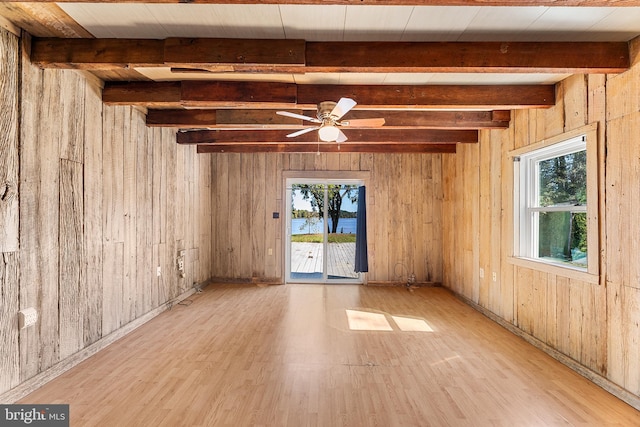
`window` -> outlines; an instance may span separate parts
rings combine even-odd
[[[598,247],[597,212],[597,187],[597,181],[590,180],[588,170],[593,167],[590,159],[592,150],[588,149],[588,133],[578,135],[534,145],[512,153],[514,159],[515,203],[515,240],[514,251],[516,256],[544,263],[591,272],[597,272],[597,258]],[[589,256],[592,251],[597,257]],[[595,132],[590,136],[595,139]]]

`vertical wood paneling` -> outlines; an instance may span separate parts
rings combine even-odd
[[[20,363],[21,359],[17,315],[20,308],[20,292],[19,236],[20,232],[19,225],[20,208],[19,203],[19,168],[20,164],[19,153],[19,107],[20,89],[19,85],[20,53],[20,42],[18,38],[0,28],[0,307],[0,380],[0,392],[13,388],[21,381]]]
[[[546,342],[553,346],[556,349],[558,345],[558,332],[557,328],[558,320],[558,303],[557,298],[558,298],[557,275],[553,274],[548,274],[547,281],[547,288],[546,301],[544,301],[546,317],[545,332]]]
[[[455,232],[455,228],[452,223],[455,210],[453,207],[453,201],[455,197],[455,192],[453,186],[453,179],[456,177],[455,172],[455,156],[442,155],[442,168],[443,172],[442,181],[443,196],[442,207],[443,214],[442,219],[442,224],[443,232],[446,236],[443,240],[443,284],[453,290],[456,279],[452,261],[458,252],[453,247],[453,241]]]
[[[60,122],[60,158],[66,159],[81,163],[83,162],[84,148],[84,135],[85,111],[84,107],[85,97],[85,81],[83,77],[78,74],[71,71],[64,71],[61,76],[60,81],[60,85],[65,95],[60,98],[59,102],[61,109]]]
[[[16,386],[21,381],[20,368],[20,356],[19,335],[17,317],[17,313],[19,310],[19,291],[18,287],[19,279],[19,265],[18,252],[6,252],[0,254],[0,302],[2,306],[2,310],[0,310],[0,391],[8,390]]]
[[[486,224],[478,229],[478,238],[480,245],[478,264],[483,273],[478,275],[478,296],[477,303],[484,307],[490,307],[490,297],[493,286],[492,273],[492,264],[491,266],[492,253],[489,242],[493,242],[492,237],[491,221],[492,213],[492,185],[491,177],[495,173],[492,163],[492,149],[490,137],[485,139],[484,133],[481,133],[480,155],[479,160],[480,164],[489,166],[479,168],[479,190],[478,219],[480,224]]]
[[[564,127],[565,131],[576,129],[587,124],[587,76],[583,75],[574,75],[564,80],[562,83],[564,90],[564,95],[563,99],[565,120]]]
[[[200,199],[211,201],[211,157],[197,156],[194,147],[183,147],[178,160],[174,129],[146,130],[143,111],[129,107],[103,107],[99,82],[72,71],[41,70],[31,64],[24,49],[20,61],[20,88],[5,84],[18,75],[3,70],[1,90],[3,136],[9,136],[11,108],[19,102],[20,117],[13,125],[20,124],[19,176],[20,190],[19,220],[21,224],[17,252],[0,252],[0,297],[2,304],[0,328],[0,393],[38,374],[188,289],[198,275],[200,252],[207,257],[205,273],[211,275],[211,212],[200,213]],[[177,241],[188,245],[189,279],[179,279],[175,262]],[[40,318],[36,325],[17,331],[17,310],[28,307],[35,307]],[[11,58],[18,55],[16,39],[10,42],[0,30],[2,67],[11,66]],[[2,160],[18,161],[13,152],[3,146]],[[161,277],[156,276],[156,266],[162,267]],[[29,39],[21,41],[28,48]]]
[[[182,207],[176,205],[176,196],[178,191],[177,160],[177,151],[179,148],[175,142],[175,131],[170,128],[162,128],[161,140],[163,145],[166,149],[166,156],[164,159],[166,163],[166,185],[167,203],[166,207],[167,213],[165,228],[167,238],[165,250],[162,254],[163,262],[163,281],[165,291],[166,299],[172,299],[178,296],[179,292],[179,278],[176,265],[177,251],[177,241],[185,236],[177,234],[178,229],[176,222],[176,209],[181,209]]]
[[[123,127],[123,107],[103,106],[103,128],[104,132],[103,139],[103,207],[104,211],[103,220],[103,235],[106,242],[124,242],[124,184],[123,161],[124,154]]]
[[[102,185],[103,181],[102,172],[102,111],[101,92],[93,84],[86,82],[85,95],[84,156],[83,180],[84,210],[84,220],[85,282],[82,286],[86,288],[86,306],[84,310],[84,346],[96,342],[102,335],[102,301],[103,283],[102,252],[103,232]]]
[[[152,244],[158,244],[162,242],[162,216],[165,209],[163,205],[162,190],[167,187],[162,185],[162,176],[163,152],[164,148],[161,142],[161,128],[150,128],[148,131],[148,137],[150,141],[152,153],[152,182],[151,186],[152,196]]]
[[[607,146],[606,181],[607,192],[606,197],[607,234],[606,251],[608,255],[607,262],[607,280],[616,283],[624,284],[628,275],[629,263],[626,259],[626,253],[630,245],[631,234],[628,229],[629,199],[630,182],[628,180],[628,149],[630,138],[628,121],[622,118],[609,121],[607,127],[607,138],[609,142]],[[610,141],[621,141],[615,145]]]
[[[606,213],[607,209],[606,200],[606,130],[606,75],[588,75],[588,95],[587,99],[588,113],[588,123],[598,123],[598,128],[597,132],[598,138],[598,184],[599,206],[598,210],[599,230],[598,238],[600,243],[599,247],[600,251],[599,258],[600,284],[605,286],[607,270],[605,263],[607,259],[606,228]]]
[[[124,242],[106,242],[103,246],[103,278],[104,282],[103,295],[102,332],[106,335],[114,331],[122,324],[123,314],[123,308],[122,304],[123,296],[124,272]]]
[[[176,147],[176,161],[175,165],[176,177],[178,181],[176,184],[176,192],[172,194],[168,201],[169,202],[168,209],[174,210],[175,220],[174,224],[176,232],[176,236],[180,236],[176,242],[176,253],[173,261],[177,263],[178,251],[185,250],[184,269],[184,278],[180,273],[178,281],[183,288],[189,268],[188,264],[190,256],[189,246],[190,240],[189,236],[190,224],[185,222],[185,218],[189,217],[192,207],[184,203],[189,199],[190,183],[190,178],[189,174],[191,171],[188,164],[187,147]],[[171,260],[167,258],[167,263]]]
[[[123,226],[124,272],[122,288],[122,300],[119,302],[123,308],[119,327],[133,320],[135,315],[136,272],[136,250],[137,246],[136,235],[137,185],[136,170],[137,133],[136,126],[137,121],[135,116],[136,111],[129,107],[123,109],[122,154],[121,165],[118,174],[122,173],[123,197]]]
[[[59,245],[59,310],[60,358],[65,358],[81,349],[84,344],[84,310],[87,304],[87,290],[85,286],[85,257],[83,233],[84,227],[83,170],[83,164],[61,158],[60,163],[60,178]]]
[[[606,87],[607,121],[614,120],[629,114],[640,111],[640,97],[632,95],[640,93],[640,67],[636,63],[629,71],[613,76],[608,76]]]
[[[609,337],[607,349],[608,366],[607,375],[614,383],[622,385],[625,383],[626,352],[624,335],[626,331],[625,323],[624,302],[627,298],[624,294],[624,288],[620,283],[612,282],[607,282],[607,328],[608,337]]]
[[[432,174],[431,179],[433,183],[433,196],[431,208],[432,218],[432,243],[429,256],[433,259],[432,266],[428,273],[432,274],[431,281],[438,283],[442,283],[443,279],[443,244],[444,240],[443,233],[443,201],[444,197],[443,184],[443,159],[453,155],[443,155],[440,154],[432,156]]]
[[[502,286],[509,286],[511,281],[507,280],[501,267],[501,257],[503,245],[503,238],[501,228],[501,221],[504,214],[502,210],[502,188],[501,184],[503,175],[502,152],[501,150],[502,146],[500,137],[492,138],[500,133],[496,131],[491,131],[488,136],[488,142],[491,148],[490,161],[490,183],[491,199],[490,197],[491,213],[490,224],[491,236],[488,241],[481,241],[480,252],[487,251],[491,253],[490,264],[490,272],[497,271],[497,281],[491,283],[491,290],[489,294],[489,301],[492,308],[500,305],[495,301],[500,300],[501,290]],[[481,222],[479,224],[480,229],[484,228],[485,224]],[[481,162],[480,167],[482,170],[484,163]],[[489,243],[489,248],[485,247]],[[485,278],[487,277],[485,270]]]
[[[195,192],[194,197],[198,199],[200,204],[197,213],[200,225],[196,227],[198,250],[198,267],[196,281],[200,283],[213,276],[212,261],[212,247],[214,239],[212,232],[212,200],[213,194],[211,186],[212,182],[212,156],[200,156],[195,153],[193,153],[199,165],[199,181],[195,188]],[[201,242],[210,242],[202,246]]]
[[[162,236],[161,219],[165,208],[162,204],[162,191],[167,187],[162,185],[162,169],[163,147],[160,128],[150,128],[147,134],[150,141],[152,153],[152,160],[151,205],[152,209],[151,214],[152,232],[151,236],[152,248],[152,277],[151,288],[149,294],[151,307],[156,307],[161,304],[162,271],[159,276],[157,272],[158,267],[162,269],[160,258],[160,247]]]
[[[20,149],[20,180],[22,187],[20,191],[20,217],[22,226],[20,230],[20,266],[21,271],[19,286],[20,309],[30,307],[38,307],[38,289],[36,283],[42,280],[41,266],[38,259],[38,249],[40,237],[37,231],[38,222],[39,196],[42,186],[37,165],[38,157],[40,153],[38,141],[38,129],[40,117],[40,98],[42,94],[43,77],[36,67],[31,65],[24,51],[24,47],[29,45],[31,39],[23,39],[21,62],[22,67],[21,104]],[[38,337],[39,324],[19,332],[20,373],[22,382],[39,372],[38,355],[40,343]]]
[[[155,286],[148,287],[157,278],[153,261],[153,229],[154,223],[153,218],[153,153],[152,142],[148,135],[147,129],[143,124],[142,117],[136,118],[137,130],[135,137],[136,144],[132,144],[136,149],[135,177],[136,209],[134,218],[136,230],[136,254],[135,269],[136,273],[135,290],[135,317],[138,317],[154,308],[152,304],[152,290]]]
[[[135,181],[134,185],[136,198],[135,205],[135,211],[132,215],[132,221],[135,228],[135,250],[133,263],[136,274],[136,279],[133,285],[134,290],[133,313],[133,318],[136,318],[153,308],[149,303],[150,290],[149,285],[153,280],[154,274],[152,256],[152,185],[153,175],[152,170],[153,154],[148,135],[148,129],[145,124],[145,114],[135,109],[131,121],[136,125],[132,127],[132,139],[131,144],[136,154],[130,153],[136,160],[134,165]]]
[[[61,97],[60,80],[56,71],[40,71],[32,67],[27,58],[23,56],[23,71],[34,79],[23,82],[23,97],[32,101],[22,105],[23,118],[28,117],[28,125],[23,125],[21,131],[21,162],[20,245],[21,253],[20,308],[33,307],[39,311],[39,321],[35,326],[21,330],[20,335],[22,380],[26,379],[53,365],[58,359],[58,285],[59,267],[57,254],[59,246],[59,159],[61,111],[55,108]]]
[[[609,76],[573,76],[557,84],[557,104],[547,110],[514,111],[509,129],[502,131],[491,131],[489,138],[481,137],[479,163],[474,167],[476,153],[466,148],[458,151],[454,160],[445,160],[443,173],[445,197],[443,212],[445,285],[473,301],[477,296],[480,304],[594,372],[598,372],[632,393],[638,395],[640,371],[637,361],[640,353],[639,312],[637,291],[640,286],[640,268],[634,257],[640,250],[640,226],[636,219],[640,204],[640,146],[637,136],[640,132],[640,99],[637,95],[640,72],[640,63],[627,72]],[[509,259],[513,252],[513,166],[507,152],[581,127],[598,122],[597,171],[589,180],[599,186],[599,260],[600,277],[593,283],[514,265]],[[477,295],[474,288],[475,268],[490,268],[489,275],[498,265],[501,273],[495,296],[483,279]],[[473,188],[473,177],[467,170],[480,167],[479,188]],[[480,206],[475,217],[471,201],[479,197]],[[493,250],[488,240],[500,240],[500,249]],[[478,259],[469,263],[469,251],[478,252]],[[469,246],[476,236],[481,241],[478,247]],[[494,158],[487,154],[495,142]],[[473,222],[476,217],[479,222],[477,232]],[[489,205],[490,213],[483,211]]]
[[[279,154],[266,154],[264,166],[264,185],[263,190],[266,216],[265,221],[264,244],[264,249],[266,252],[264,266],[264,277],[268,280],[278,277],[278,271],[279,259],[277,249],[281,247],[276,239],[277,231],[281,226],[285,214],[281,211],[283,207],[280,202],[282,197],[277,194],[279,186],[278,183],[280,180],[276,172],[277,170],[278,159],[283,156]],[[279,220],[272,218],[274,212],[278,212],[280,216]]]
[[[371,245],[374,251],[374,258],[371,260],[375,262],[376,269],[371,269],[370,280],[385,280],[386,277],[390,280],[395,280],[393,273],[389,276],[389,270],[393,268],[390,263],[388,254],[390,250],[387,242],[391,232],[389,229],[389,221],[382,220],[383,216],[387,213],[391,212],[390,207],[393,206],[390,199],[391,187],[391,179],[375,179],[373,183],[376,203],[376,212],[374,213],[375,222],[373,234],[376,238]],[[374,176],[378,176],[382,177],[387,176],[390,166],[391,156],[376,156],[374,164]]]
[[[555,332],[557,343],[558,343],[556,348],[565,354],[569,355],[571,351],[571,313],[570,282],[568,278],[559,276],[555,276],[556,294],[556,299],[557,303],[556,310],[556,332]]]
[[[640,144],[637,139],[640,134],[640,111],[629,115],[628,119],[630,126],[629,133],[633,139],[629,145],[630,148],[629,157],[631,165],[629,172],[628,181],[630,184],[629,197],[631,205],[626,218],[629,227],[628,232],[632,235],[631,244],[628,252],[632,254],[640,254],[640,225],[637,220],[634,220],[634,215],[640,212],[640,179]],[[629,266],[629,272],[628,285],[633,288],[640,289],[640,262],[631,262]],[[640,346],[640,340],[636,343]]]
[[[254,166],[254,156],[251,154],[240,157],[240,176],[242,180],[239,184],[238,192],[239,202],[235,207],[240,220],[239,226],[236,230],[237,236],[240,240],[237,247],[240,252],[238,267],[238,272],[249,272],[253,273],[253,242],[251,237],[252,223],[252,219],[254,214],[253,207],[253,200],[255,187],[255,183],[253,170]]]
[[[271,242],[267,242],[265,238],[269,211],[266,208],[266,192],[265,181],[266,175],[265,171],[266,159],[266,154],[254,154],[252,175],[254,184],[252,190],[252,203],[249,212],[251,215],[251,224],[250,228],[251,238],[251,246],[250,265],[252,278],[266,278],[265,261],[265,255],[269,247],[273,253],[273,246],[269,246]]]
[[[242,182],[242,176],[239,172],[241,169],[241,154],[229,154],[228,164],[229,170],[229,185],[226,206],[223,205],[227,212],[228,217],[229,243],[228,255],[229,259],[229,271],[232,278],[237,278],[241,277],[241,246],[243,242],[241,240],[241,223],[240,202],[243,198],[241,194],[243,189]],[[302,157],[300,162],[303,163]]]
[[[17,251],[19,246],[19,223],[18,172],[19,168],[18,147],[18,113],[19,85],[18,79],[19,69],[19,40],[10,33],[0,29],[0,253]]]
[[[327,170],[340,170],[340,154],[338,153],[327,153],[326,162],[325,161],[326,169]]]
[[[566,85],[566,79],[556,85],[556,91],[557,95],[556,104],[550,108],[542,110],[532,110],[537,112],[537,116],[535,118],[533,124],[537,126],[538,131],[534,139],[530,140],[531,143],[537,142],[550,137],[558,135],[564,132],[566,128],[565,125],[567,112],[565,106],[565,93],[568,92]]]
[[[428,282],[434,281],[438,275],[441,268],[441,263],[435,255],[434,247],[438,247],[442,248],[441,241],[437,238],[441,233],[441,227],[436,228],[435,222],[435,218],[440,216],[433,213],[441,201],[437,201],[436,183],[434,177],[434,163],[441,161],[433,156],[423,157],[421,164],[422,166],[422,181],[414,184],[417,196],[416,200],[420,200],[420,203],[416,203],[422,218],[422,231],[418,236],[418,245],[424,245],[423,250],[423,255],[424,263],[422,273],[424,277],[418,277],[418,280],[424,280]],[[441,255],[443,250],[437,252]]]
[[[579,361],[583,358],[582,349],[582,331],[584,327],[583,322],[584,320],[582,310],[582,293],[584,284],[578,281],[570,280],[569,283],[569,296],[570,300],[569,317],[569,335],[570,339],[569,344],[569,355],[575,360]]]
[[[281,201],[284,193],[280,182],[283,170],[331,170],[342,171],[365,170],[370,172],[368,204],[370,271],[368,281],[393,282],[406,281],[409,273],[415,273],[419,282],[441,280],[442,270],[441,204],[442,200],[440,155],[386,155],[333,153],[322,156],[303,154],[232,155],[228,154],[211,155],[216,168],[213,179],[212,192],[216,202],[213,208],[213,227],[216,231],[213,264],[219,266],[212,274],[222,279],[283,281],[282,258],[285,247],[280,235],[286,202]],[[272,218],[272,212],[280,212],[281,219]]]
[[[215,196],[215,208],[214,220],[216,225],[214,234],[217,247],[213,258],[215,271],[214,276],[221,277],[231,277],[231,272],[229,266],[229,251],[231,247],[229,240],[230,233],[229,226],[229,217],[228,213],[229,171],[228,156],[214,156],[216,161],[216,171],[215,169],[216,185],[213,189]]]
[[[413,259],[413,271],[418,281],[425,281],[426,273],[425,269],[426,257],[426,248],[424,242],[425,237],[423,213],[422,192],[424,187],[430,184],[424,177],[423,160],[423,156],[407,156],[410,163],[412,172],[409,178],[407,191],[411,193],[411,203],[407,210],[410,214],[413,231],[410,252]]]
[[[640,364],[636,362],[640,359],[640,289],[627,286],[624,290],[624,298],[625,306],[623,310],[625,317],[623,320],[623,338],[624,346],[627,352],[625,360],[625,388],[635,394],[640,396]]]

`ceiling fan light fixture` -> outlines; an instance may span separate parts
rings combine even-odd
[[[337,140],[341,131],[335,125],[331,124],[323,124],[318,131],[319,139],[325,142],[332,142]]]

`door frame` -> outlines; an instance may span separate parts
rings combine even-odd
[[[283,247],[283,272],[285,284],[296,283],[329,284],[361,284],[366,283],[366,273],[359,273],[357,278],[349,279],[330,279],[326,278],[326,269],[327,257],[323,256],[323,278],[319,280],[299,279],[291,280],[290,262],[291,248],[290,236],[291,218],[291,205],[290,207],[291,194],[290,185],[296,181],[334,184],[350,184],[350,181],[355,184],[367,186],[370,176],[370,172],[366,171],[283,171],[283,190],[282,199],[283,203],[282,208],[285,215],[285,220],[282,225]],[[370,201],[366,200],[367,208],[369,208]],[[328,244],[325,240],[324,245]]]

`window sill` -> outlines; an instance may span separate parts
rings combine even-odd
[[[540,271],[571,279],[574,279],[593,284],[599,284],[599,275],[590,273],[580,269],[567,266],[562,266],[527,258],[515,257],[507,257],[507,261],[511,264],[520,267],[528,268],[533,270]]]

